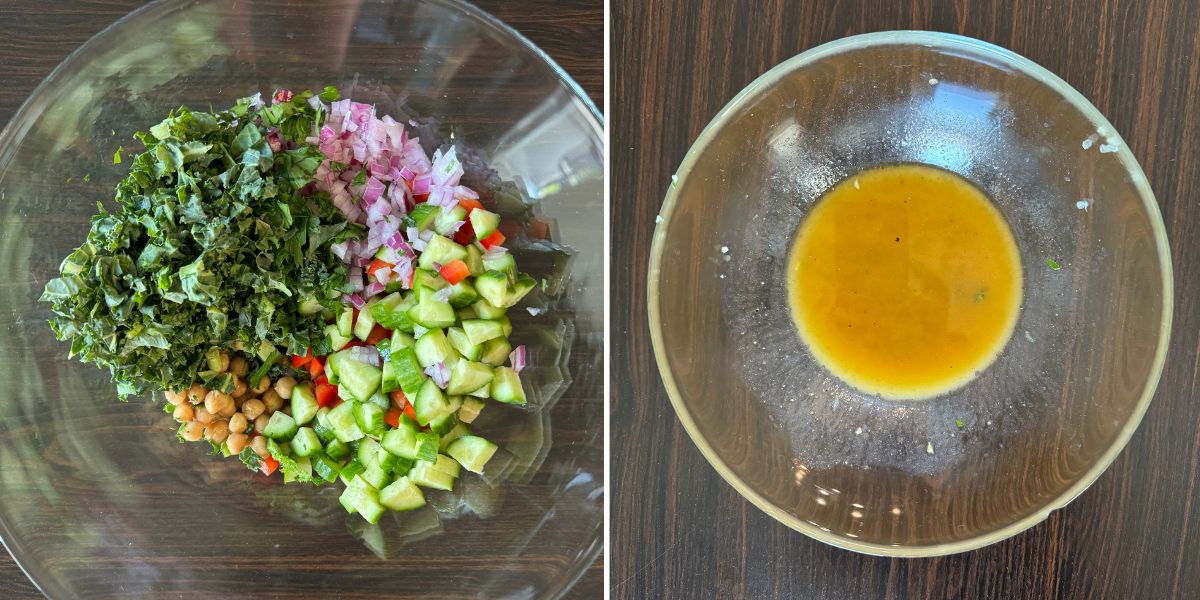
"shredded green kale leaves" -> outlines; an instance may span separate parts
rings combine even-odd
[[[136,133],[147,149],[130,160],[130,172],[116,188],[117,212],[107,212],[100,202],[85,243],[66,257],[60,268],[61,276],[48,282],[40,300],[50,303],[54,316],[49,323],[60,341],[70,341],[70,355],[109,370],[122,398],[152,389],[181,389],[204,378],[205,352],[213,347],[258,346],[263,340],[293,355],[310,348],[323,355],[323,318],[312,314],[313,302],[331,310],[337,306],[346,281],[346,268],[330,251],[331,244],[362,235],[362,227],[348,223],[324,193],[301,194],[323,158],[304,138],[313,134],[323,115],[307,102],[313,93],[304,92],[283,103],[264,105],[254,97],[242,99],[230,110],[212,113],[179,108],[147,133]],[[321,100],[337,99],[337,89],[325,88]],[[301,301],[309,302],[308,311],[301,312]]]

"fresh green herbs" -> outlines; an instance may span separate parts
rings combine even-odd
[[[181,106],[148,133],[136,133],[147,149],[130,159],[130,172],[116,189],[117,212],[107,212],[100,203],[86,242],[63,260],[60,277],[47,282],[42,298],[54,310],[51,325],[59,340],[71,340],[70,354],[110,370],[122,398],[151,389],[178,390],[203,379],[206,351],[213,347],[230,348],[237,342],[256,347],[263,340],[290,354],[324,353],[323,320],[300,313],[301,300],[312,300],[331,309],[339,305],[347,269],[330,251],[330,244],[361,235],[361,227],[349,224],[323,194],[300,195],[323,158],[317,149],[303,140],[313,132],[321,114],[307,102],[313,95],[307,92],[268,107],[255,98],[242,99],[230,110],[215,113],[193,112]],[[327,101],[336,98],[336,90],[328,89],[320,96]],[[123,147],[113,157],[119,164]]]
[[[965,426],[964,425],[963,421],[960,419],[956,419],[955,423],[957,428],[961,429]]]
[[[1047,259],[1046,263],[1049,267],[1051,269],[1056,271],[1061,269],[1061,265],[1053,259]]]

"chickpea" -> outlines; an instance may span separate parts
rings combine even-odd
[[[230,453],[237,454],[241,452],[246,447],[248,440],[247,436],[243,433],[236,432],[229,434],[225,441],[227,447]]]
[[[203,401],[209,391],[204,385],[197,383],[193,383],[189,388],[187,392],[187,399],[193,404],[197,404]]]
[[[254,419],[263,414],[265,410],[265,406],[263,401],[258,399],[250,399],[244,403],[241,410],[247,419]]]
[[[245,358],[241,356],[236,356],[231,359],[229,365],[229,372],[239,377],[243,377],[249,373],[249,365]]]
[[[204,407],[200,406],[195,409],[194,416],[195,421],[197,421],[203,424],[208,424],[215,420],[215,416]]]
[[[233,345],[234,349],[238,351],[242,351],[245,350],[245,345],[243,341],[239,340],[236,340]]]
[[[231,394],[235,397],[240,397],[245,396],[249,388],[246,383],[239,377],[234,377],[234,386]]]
[[[231,396],[217,390],[212,390],[206,395],[204,404],[206,409],[213,414],[219,414],[225,412],[227,408],[232,409],[233,405],[233,400]]]
[[[258,416],[254,421],[254,431],[257,433],[262,434],[267,426],[269,422],[270,418],[268,414],[264,413]]]
[[[229,428],[231,432],[241,433],[245,432],[249,423],[247,418],[241,413],[234,413],[229,420]]]
[[[277,411],[282,407],[283,403],[282,397],[272,389],[263,394],[262,399],[268,413]]]
[[[271,385],[269,377],[264,374],[254,386],[253,385],[252,391],[256,394],[261,394],[267,390]]]
[[[259,457],[264,459],[268,457],[269,453],[267,447],[267,439],[263,436],[260,435],[253,438],[250,445],[253,450]]]
[[[293,389],[297,382],[292,376],[284,376],[275,382],[274,387],[275,392],[283,399],[290,399],[292,394]]]
[[[186,399],[186,390],[182,391],[166,391],[165,396],[168,402],[174,405],[178,405]]]
[[[190,421],[184,426],[182,435],[185,440],[194,442],[200,440],[203,436],[205,429],[204,424],[197,421]]]
[[[213,442],[219,444],[224,442],[229,435],[229,430],[227,421],[220,420],[209,423],[205,430],[205,437]]]
[[[224,351],[220,351],[219,356],[218,362],[219,362],[217,371],[222,373],[228,370],[230,363],[230,356],[228,352]]]
[[[189,404],[185,402],[180,402],[175,408],[172,414],[176,420],[182,423],[192,421],[195,416],[193,407]]]

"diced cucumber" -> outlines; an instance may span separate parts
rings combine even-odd
[[[407,313],[416,303],[415,297],[397,291],[380,299],[370,306],[370,317],[378,324],[387,329],[398,330],[407,323],[411,330],[411,320]]]
[[[489,340],[504,336],[503,327],[500,321],[478,319],[463,321],[462,328],[471,344],[479,345]]]
[[[356,476],[365,471],[365,466],[356,461],[352,461],[344,465],[343,465],[339,473],[339,477],[343,483],[345,485],[349,487]]]
[[[331,440],[336,439],[331,428],[319,419],[313,421],[312,426],[319,440],[321,441],[322,445],[326,444]]]
[[[417,461],[410,473],[408,477],[416,484],[434,489],[449,491],[453,490],[454,477],[433,468],[433,463],[426,461]]]
[[[426,501],[418,486],[407,477],[401,477],[379,492],[379,503],[392,511],[408,511],[417,509],[425,505]]]
[[[333,370],[328,360],[326,360],[324,370],[324,374],[330,383],[334,385],[338,385],[340,381],[337,375]]]
[[[408,397],[418,392],[426,377],[413,348],[403,348],[398,350],[393,350],[388,363],[385,366],[385,370],[389,370],[394,377],[397,385]]]
[[[427,287],[435,291],[439,290],[449,285],[447,281],[443,278],[435,271],[419,268],[414,270],[414,276],[412,288],[414,291],[422,287]],[[414,295],[414,302],[417,300]]]
[[[489,270],[476,278],[474,284],[479,294],[489,305],[499,308],[507,308],[506,300],[508,293],[509,279],[507,274],[501,271]],[[484,317],[483,311],[476,307],[477,313]]]
[[[435,219],[434,230],[440,235],[451,235],[450,229],[457,221],[465,221],[467,217],[467,210],[461,206],[456,206],[449,211],[439,211]]]
[[[468,268],[469,272],[472,276],[476,276],[484,272],[482,261],[482,251],[477,244],[471,244],[466,247],[467,255],[464,261]]]
[[[315,416],[320,407],[317,403],[311,384],[306,382],[294,385],[291,401],[291,416],[298,425],[307,425]]]
[[[359,463],[365,466],[369,466],[375,462],[377,456],[377,452],[381,446],[380,443],[373,439],[368,437],[363,439],[358,442],[355,456],[355,460]]]
[[[416,459],[421,460],[435,460],[439,446],[439,436],[431,432],[424,432],[417,433],[416,439]]]
[[[414,322],[430,329],[453,326],[457,319],[452,306],[447,302],[439,300],[434,296],[434,291],[426,287],[420,287],[417,294],[418,298],[417,305],[409,311],[409,316]]]
[[[299,427],[291,441],[293,453],[297,456],[302,457],[308,457],[313,455],[322,450],[322,445],[315,432],[311,427]]]
[[[438,329],[432,329],[415,341],[415,355],[421,368],[427,368],[440,362],[448,366],[457,360],[458,356],[456,352],[451,346],[442,330]]]
[[[310,458],[314,472],[323,480],[327,482],[331,482],[337,479],[340,470],[340,466],[337,461],[328,456],[323,452],[318,452]]]
[[[432,421],[439,420],[453,412],[450,404],[441,390],[432,379],[427,379],[420,389],[413,403],[414,412],[417,418],[417,422],[422,425],[427,425]]]
[[[343,492],[343,496],[350,496],[350,500],[343,500],[343,505],[350,504],[358,514],[371,524],[377,523],[379,519],[386,510],[379,502],[378,489],[371,485],[361,474],[356,476]]]
[[[415,344],[415,340],[413,336],[407,333],[398,330],[393,332],[391,340],[390,349],[394,352],[404,348],[412,348]]]
[[[467,360],[478,361],[482,353],[482,347],[471,342],[467,337],[463,329],[459,327],[451,327],[447,329],[446,335],[449,342],[452,347]]]
[[[452,458],[443,454],[438,454],[435,461],[432,463],[431,468],[455,478],[459,477],[461,470],[461,466]]]
[[[501,324],[501,329],[503,336],[507,338],[511,335],[513,329],[511,321],[507,315],[503,315],[496,320]]]
[[[392,404],[387,395],[380,392],[377,392],[367,399],[367,403],[373,404],[386,411],[391,408]]]
[[[340,461],[346,458],[350,453],[350,445],[336,438],[327,441],[324,447],[325,454],[335,461]]]
[[[368,402],[355,404],[354,411],[355,421],[362,432],[368,435],[379,435],[383,434],[387,427],[385,419],[386,410],[376,404]]]
[[[406,458],[396,457],[394,466],[392,470],[393,477],[402,477],[407,475],[415,463],[415,460]]]
[[[492,366],[503,366],[507,361],[509,356],[512,351],[512,346],[506,338],[502,337],[489,340],[482,345],[482,352],[479,361]]]
[[[401,388],[398,377],[397,365],[389,359],[383,363],[381,385],[380,391],[385,394]]]
[[[379,302],[377,298],[372,298],[358,313],[352,331],[355,337],[364,342],[366,341],[375,325],[376,321],[372,314],[373,309]]]
[[[284,483],[289,483],[295,481],[311,481],[312,475],[312,467],[310,459],[306,457],[299,457],[293,459],[296,468],[294,470],[283,470],[283,477]]]
[[[376,463],[368,464],[363,473],[358,475],[377,489],[384,487],[391,481],[391,475],[390,470],[385,469]]]
[[[340,335],[348,339],[352,337],[353,325],[353,311],[349,306],[344,306],[339,314],[337,318],[336,325]]]
[[[423,269],[436,271],[433,262],[445,265],[455,260],[465,259],[467,255],[465,248],[449,239],[439,235],[434,235],[426,244],[426,250],[420,254],[418,261],[419,266]]]
[[[474,397],[478,399],[486,399],[490,397],[490,383],[474,391],[468,393],[467,396]]]
[[[376,450],[374,461],[380,468],[388,472],[392,472],[398,459],[398,457],[392,454],[380,446],[378,446]]]
[[[504,273],[508,277],[515,276],[516,270],[515,260],[511,253],[505,252],[501,253],[492,253],[484,254],[482,258],[482,265],[485,272],[490,271],[496,271]]]
[[[420,230],[429,229],[434,223],[437,216],[441,211],[441,207],[425,203],[420,203],[409,213],[409,217],[413,219],[416,228]]]
[[[292,439],[296,432],[298,427],[294,419],[282,411],[273,412],[267,424],[263,431],[263,435],[271,439],[284,441]]]
[[[382,381],[382,371],[378,367],[359,361],[352,357],[351,350],[343,350],[332,355],[327,359],[332,371],[339,377],[339,391],[348,392],[351,397],[360,401],[365,401],[379,389]],[[360,313],[360,317],[366,313]]]
[[[336,324],[329,324],[324,329],[326,336],[329,340],[332,351],[337,351],[342,349],[350,341],[351,337],[349,336],[343,336],[340,332]]]
[[[494,369],[494,378],[491,385],[491,397],[500,402],[521,405],[526,404],[526,398],[519,376],[512,368],[500,366]]]
[[[444,451],[447,446],[452,442],[464,436],[471,435],[472,433],[468,426],[456,417],[454,427],[440,436],[439,443],[439,450]]]
[[[521,272],[509,287],[506,299],[506,306],[510,307],[515,305],[526,295],[537,286],[537,281],[527,274]]]
[[[467,435],[455,440],[448,445],[446,453],[455,460],[464,468],[474,473],[482,473],[483,468],[496,452],[498,448],[495,444],[482,437]]]
[[[465,360],[460,360],[451,369],[449,382],[445,392],[450,395],[463,395],[478,389],[489,384],[493,378],[492,368],[482,363]]]
[[[336,438],[345,443],[349,443],[360,439],[364,437],[363,431],[358,427],[354,415],[354,408],[357,404],[351,400],[340,404],[329,412],[329,422]]]
[[[461,321],[463,320],[479,318],[472,306],[467,307],[460,308],[455,311],[457,318]]]
[[[505,315],[506,310],[502,307],[498,307],[490,303],[485,299],[482,298],[475,302],[472,306],[478,318],[483,319],[497,319]],[[475,285],[478,291],[478,280]]]
[[[417,458],[417,435],[418,431],[415,423],[408,419],[407,415],[402,415],[400,419],[400,427],[388,430],[383,436],[380,442],[381,447],[392,454],[399,457],[412,460]]]
[[[501,218],[495,213],[482,209],[476,208],[470,212],[469,219],[473,230],[478,239],[486,238],[494,232],[498,226]]]
[[[457,308],[468,307],[478,299],[478,294],[473,284],[468,279],[464,279],[458,283],[450,286],[451,292],[448,301],[452,307]]]
[[[462,407],[458,410],[458,417],[461,423],[472,423],[477,417],[486,404],[481,400],[471,397],[464,398]]]
[[[429,424],[429,431],[439,436],[439,447],[441,447],[441,442],[440,437],[453,429],[458,423],[458,419],[454,412],[437,420],[433,421]],[[455,411],[462,405],[462,396],[453,396],[448,398],[451,406]]]

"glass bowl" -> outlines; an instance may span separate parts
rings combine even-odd
[[[563,593],[596,558],[602,546],[603,492],[603,145],[601,117],[577,85],[543,53],[520,35],[467,3],[449,0],[333,1],[298,10],[293,1],[174,1],[152,4],[118,22],[73,53],[34,93],[0,136],[0,294],[4,307],[0,362],[11,383],[0,402],[0,536],[41,591],[54,598],[133,598],[255,596],[361,597],[422,592],[445,597],[554,597]],[[466,180],[508,217],[510,245],[523,269],[548,282],[526,301],[548,310],[539,316],[514,310],[514,343],[528,344],[530,366],[522,376],[531,399],[527,410],[489,405],[476,426],[506,449],[507,468],[487,481],[464,476],[455,495],[430,493],[430,507],[414,513],[391,513],[375,528],[338,506],[338,486],[299,486],[249,473],[237,460],[211,457],[202,444],[177,444],[169,417],[150,398],[120,404],[105,371],[67,359],[68,347],[54,340],[38,295],[67,252],[84,240],[97,200],[108,200],[130,161],[113,165],[114,150],[138,146],[130,135],[151,126],[177,105],[224,108],[240,97],[281,87],[299,90],[337,84],[348,97],[378,104],[379,113],[413,119],[427,148],[453,138],[467,166]]]
[[[887,32],[844,38],[797,55],[758,78],[716,115],[687,154],[668,193],[653,241],[649,272],[649,320],[656,356],[670,398],[689,435],[718,472],[744,496],[779,521],[820,541],[868,554],[926,557],[964,551],[1007,538],[1045,519],[1088,487],[1123,448],[1143,416],[1160,376],[1170,330],[1172,289],[1169,251],[1159,210],[1140,166],[1109,122],[1080,94],[1047,70],[1011,52],[973,39],[930,32]],[[818,365],[802,343],[791,318],[785,280],[788,252],[799,223],[824,191],[859,170],[892,163],[926,163],[961,175],[984,190],[1007,219],[1020,250],[1025,287],[1016,329],[997,359],[962,388],[924,401],[894,401],[859,393]]]

